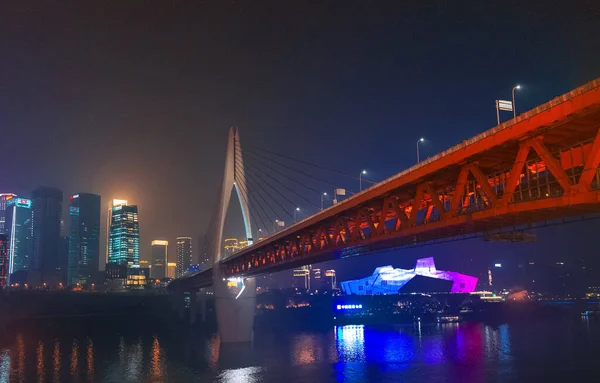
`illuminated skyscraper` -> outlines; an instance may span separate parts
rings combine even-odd
[[[238,240],[235,238],[228,238],[224,240],[224,256],[227,257],[231,256],[232,254],[238,250],[239,250]]]
[[[105,257],[105,262],[109,264],[109,258],[110,238],[110,231],[112,216],[112,210],[114,207],[127,205],[129,201],[121,199],[114,199],[109,202],[108,210],[106,228],[106,239],[107,243]]]
[[[323,289],[323,281],[322,277],[321,270],[320,268],[312,268],[311,271],[311,288],[314,290],[319,290]]]
[[[87,193],[79,193],[71,196],[69,209],[71,234],[70,232],[68,259],[68,271],[67,284],[72,285],[78,283],[84,284],[91,283],[92,279],[96,276],[99,266],[99,246],[100,224],[101,196]]]
[[[9,250],[8,252],[9,244],[9,240],[8,235],[0,234],[0,288],[3,288],[7,286],[9,278]]]
[[[191,237],[177,237],[177,248],[176,271],[176,277],[180,277],[186,273],[192,262],[192,241]]]
[[[166,277],[169,278],[173,279],[175,278],[176,270],[176,263],[172,262],[168,262],[167,265],[166,273]]]
[[[18,272],[25,272],[29,270],[31,261],[33,241],[32,240],[33,236],[32,219],[32,200],[16,197],[7,201],[6,212],[6,221],[5,221],[7,233],[10,239],[9,254],[10,261],[9,272],[11,274]],[[20,282],[25,282],[21,279]]]
[[[7,203],[12,198],[16,197],[16,194],[10,193],[0,193],[0,234],[5,234],[9,235],[9,230],[7,226],[5,226],[5,222]]]
[[[61,268],[59,256],[61,219],[62,215],[62,210],[63,192],[59,189],[48,187],[41,187],[33,191],[32,196],[33,224],[33,248],[32,265],[30,273],[36,275],[33,279],[33,284],[47,283],[49,285],[56,285],[62,281],[62,276],[64,272]]]
[[[336,272],[335,270],[331,269],[325,271],[325,287],[330,290],[334,290],[337,289]]]
[[[112,206],[109,217],[110,221],[108,251],[108,262],[115,264],[128,267],[138,267],[140,256],[140,244],[138,214],[138,209],[136,205],[129,205],[124,204]]]
[[[303,266],[299,269],[293,269],[293,286],[297,288],[302,288],[310,290],[311,286],[311,266],[310,265],[306,266]]]
[[[168,256],[168,241],[160,240],[155,240],[151,242],[152,248],[152,256],[151,263],[152,261],[151,276],[152,278],[157,279],[166,278],[166,272]]]

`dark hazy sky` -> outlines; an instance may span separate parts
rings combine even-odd
[[[380,180],[413,164],[415,139],[426,136],[422,156],[428,156],[495,125],[494,99],[510,97],[510,88],[518,82],[525,87],[517,96],[517,107],[523,111],[600,75],[600,4],[593,1],[435,1],[320,1],[92,1],[3,1],[0,5],[0,121],[4,147],[0,169],[2,190],[27,195],[38,185],[57,186],[69,194],[84,191],[101,194],[104,206],[111,198],[125,198],[139,207],[143,259],[148,257],[150,240],[161,238],[174,242],[177,235],[197,236],[205,232],[219,186],[228,127],[238,125],[243,142],[275,150],[352,173],[367,167],[371,178]]]

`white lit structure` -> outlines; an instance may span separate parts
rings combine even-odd
[[[453,282],[450,292],[455,293],[466,293],[475,291],[478,278],[454,272],[437,270],[435,264],[433,257],[418,259],[414,269],[396,269],[391,266],[387,266],[377,267],[371,276],[357,280],[341,282],[342,290],[347,294],[363,295],[384,294],[396,294],[411,280],[416,276],[420,276],[438,279],[448,280]]]

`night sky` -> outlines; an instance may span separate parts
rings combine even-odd
[[[217,1],[38,2],[4,1],[0,6],[0,125],[3,135],[3,157],[0,164],[1,190],[27,196],[39,185],[58,186],[67,195],[82,191],[101,194],[104,207],[111,198],[124,198],[139,206],[142,259],[148,259],[152,239],[171,240],[170,261],[175,259],[175,236],[188,235],[197,240],[207,229],[220,184],[228,127],[239,126],[243,145],[255,145],[354,174],[365,168],[372,180],[381,180],[415,163],[415,140],[424,135],[421,157],[430,156],[495,125],[494,99],[509,99],[512,86],[518,83],[524,87],[517,95],[517,108],[521,112],[600,76],[600,6],[597,1],[412,2],[388,1],[259,2]],[[568,230],[570,240],[586,252],[585,238],[597,233],[598,222],[545,230],[536,244],[502,245],[471,241],[405,251],[408,257],[426,254],[536,253],[569,251],[567,242],[556,239]],[[401,259],[400,252],[347,262],[348,276],[357,265],[368,267]]]

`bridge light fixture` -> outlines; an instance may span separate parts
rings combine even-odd
[[[362,191],[362,176],[367,174],[367,171],[366,170],[362,170],[359,175],[359,191]]]
[[[324,197],[327,196],[327,193],[325,192],[321,194],[321,210],[323,210]]]
[[[419,143],[421,143],[425,141],[426,140],[422,137],[418,139],[416,145],[417,161],[418,164],[420,162],[419,147]]]
[[[301,211],[300,210],[299,206],[298,208],[297,206],[294,211],[294,223],[298,222],[297,221],[297,212]]]
[[[515,96],[515,90],[520,90],[521,88],[522,87],[518,84],[512,88],[512,101],[513,117],[516,118],[516,113]]]

